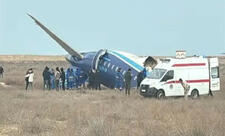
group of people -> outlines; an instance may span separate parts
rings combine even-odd
[[[46,66],[43,72],[42,71],[43,81],[43,90],[49,89],[48,90],[56,89],[58,91],[60,87],[60,80],[62,84],[61,86],[64,91],[65,89],[65,73],[63,68],[56,67],[55,71],[53,68],[50,68]]]
[[[88,88],[91,89],[101,90],[100,74],[100,70],[91,70],[88,74],[88,75],[83,72],[80,68],[76,68],[76,71],[72,68],[68,68],[66,72],[67,73],[65,73],[63,68],[56,67],[56,69],[55,70],[50,68],[46,66],[42,74],[43,78],[43,88],[44,90],[48,89],[49,90],[56,89],[57,91],[60,89],[64,90],[66,89],[70,90],[71,89],[78,88],[82,86],[85,87],[85,83],[88,78]],[[124,75],[121,71],[121,68],[118,68],[117,72],[115,76],[115,84],[114,89],[117,90],[117,89],[121,91],[125,88],[125,93],[126,95],[130,95],[131,83],[133,76],[131,73],[131,69],[130,68],[126,71]],[[28,90],[32,90],[33,88],[34,74],[33,68],[29,68],[26,72],[25,78],[26,84],[25,89]],[[147,72],[144,68],[143,71],[139,72],[137,76],[137,90],[140,86],[140,84],[143,79],[147,76]],[[188,85],[186,81],[183,81],[182,79],[178,79],[184,89],[184,94],[186,101],[188,98],[188,93],[190,89],[190,85]],[[3,73],[4,71],[2,66],[0,66],[0,77],[4,78],[3,77]]]
[[[73,68],[68,68],[66,72],[67,73],[65,73],[63,68],[56,67],[56,69],[55,70],[50,68],[46,66],[42,74],[43,78],[43,89],[46,90],[46,89],[50,90],[55,89],[58,91],[60,89],[64,90],[66,89],[70,90],[68,89],[78,88],[83,85],[85,88],[85,83],[88,78],[88,88],[91,89],[101,90],[100,75],[100,71],[98,70],[91,70],[88,75],[87,75],[78,68],[74,71]],[[131,74],[131,70],[130,68],[126,71],[124,75],[122,74],[121,69],[119,67],[115,76],[115,84],[114,89],[117,90],[117,89],[121,91],[125,88],[125,94],[130,96],[131,82],[133,75]],[[28,90],[33,90],[34,72],[32,68],[31,68],[27,70],[25,77],[26,84],[25,89]],[[143,69],[143,71],[139,72],[137,76],[137,90],[140,86],[141,81],[145,78],[147,73],[146,69]],[[188,92],[191,86],[181,79],[179,79],[180,82],[184,89],[184,95],[186,100],[188,97]],[[1,77],[3,77],[3,73],[4,71],[2,66],[0,66],[0,71]]]
[[[51,90],[56,89],[57,91],[60,90],[72,90],[76,88],[80,88],[83,85],[85,88],[85,82],[87,78],[87,75],[83,72],[82,72],[80,68],[75,68],[77,69],[72,68],[68,68],[65,73],[63,68],[56,67],[56,69],[55,70],[46,66],[42,74],[43,78],[43,90]]]
[[[85,81],[86,81],[88,77],[86,73],[85,73],[78,67],[76,68],[68,68],[66,72],[66,82],[67,86],[66,84],[68,90],[72,90],[76,88],[77,89],[81,87],[81,86],[85,87]]]
[[[0,66],[0,78],[3,78],[4,69],[3,66]]]

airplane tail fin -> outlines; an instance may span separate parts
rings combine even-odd
[[[29,14],[27,15],[30,16],[35,22],[38,26],[39,26],[51,37],[60,45],[61,45],[61,47],[65,49],[70,55],[75,57],[79,60],[81,60],[83,58],[82,54],[79,53],[74,50],[68,45],[53,33],[47,28],[42,24],[35,18]]]

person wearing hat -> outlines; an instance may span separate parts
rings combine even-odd
[[[129,68],[127,72],[126,72],[124,76],[125,84],[125,91],[126,95],[130,95],[131,81],[132,77],[131,73],[131,69]]]

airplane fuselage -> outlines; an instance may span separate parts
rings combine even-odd
[[[132,75],[131,87],[136,87],[137,85],[137,74],[145,68],[139,63],[139,65],[134,58],[129,57],[122,53],[117,51],[113,51],[109,50],[111,51],[107,51],[107,60],[103,59],[99,60],[98,65],[98,69],[100,72],[100,77],[101,84],[105,85],[105,86],[110,88],[114,88],[115,84],[115,76],[117,72],[118,68],[121,68],[121,71],[124,76],[124,74],[130,67]],[[83,71],[87,73],[93,69],[93,64],[94,59],[98,52],[86,52],[88,53],[83,53],[84,58],[82,60],[78,61],[74,60],[71,56],[66,58],[73,66],[80,67]]]

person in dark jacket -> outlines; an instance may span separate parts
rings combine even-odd
[[[93,70],[90,70],[88,76],[89,79],[87,80],[89,81],[88,88],[92,90],[94,89],[94,84],[95,80],[94,82],[95,78],[94,80],[94,74]]]
[[[125,91],[126,95],[130,95],[131,81],[132,77],[131,73],[131,69],[129,68],[127,72],[126,72],[124,76],[125,82]]]
[[[60,78],[62,82],[62,88],[65,92],[65,73],[63,68],[59,69],[61,70],[61,73]]]
[[[4,78],[3,77],[4,70],[2,66],[0,66],[0,78]]]
[[[144,78],[143,73],[143,71],[142,71],[138,73],[137,78],[137,89],[139,89],[141,83]]]
[[[49,91],[51,89],[51,85],[50,81],[51,83],[50,78],[50,74],[51,74],[48,67],[46,66],[42,74],[43,78],[43,82],[44,82],[43,86],[43,90],[45,90],[47,88]]]
[[[25,90],[29,89],[28,88],[29,82],[28,83],[29,76],[25,76]],[[27,70],[25,75],[28,75],[29,74],[29,70],[31,69],[29,69]]]
[[[95,79],[95,89],[97,90],[101,90],[100,77],[100,71],[98,70],[97,69],[95,75],[94,73]]]

